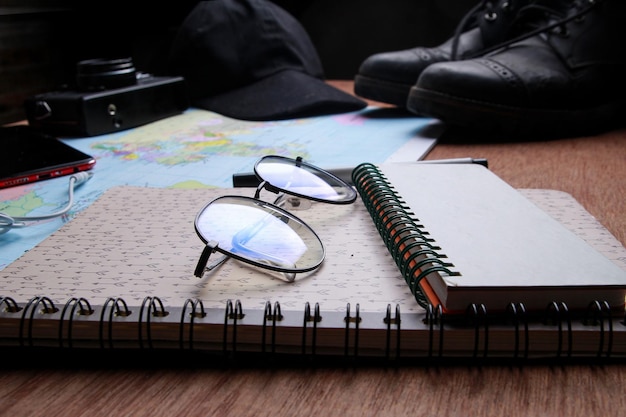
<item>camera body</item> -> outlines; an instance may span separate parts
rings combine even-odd
[[[181,113],[189,107],[185,82],[182,77],[162,77],[136,72],[130,59],[114,60],[99,60],[79,61],[76,90],[68,88],[58,91],[40,94],[29,98],[25,101],[25,111],[30,125],[47,133],[62,136],[94,136],[129,129]]]

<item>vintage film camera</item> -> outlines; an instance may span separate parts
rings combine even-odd
[[[76,90],[69,88],[30,97],[25,101],[25,111],[30,125],[47,133],[63,136],[94,136],[132,128],[181,113],[189,107],[185,83],[183,77],[161,77],[139,72],[135,68],[131,58],[110,59],[97,59],[82,61],[77,64]]]

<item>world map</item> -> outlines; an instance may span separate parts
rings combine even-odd
[[[64,138],[64,142],[94,157],[97,162],[90,180],[76,189],[74,204],[71,211],[59,218],[35,223],[29,227],[15,229],[0,235],[0,270],[40,242],[93,202],[107,189],[119,185],[180,188],[232,187],[232,174],[242,172],[252,172],[254,164],[261,156],[272,154],[304,159],[323,168],[353,167],[362,162],[383,162],[391,157],[418,160],[434,145],[435,139],[420,136],[420,130],[430,124],[432,120],[408,115],[396,110],[371,107],[358,112],[283,121],[257,122],[232,119],[205,110],[191,109],[182,114],[133,129],[89,138]],[[66,205],[68,200],[68,177],[63,177],[0,190],[0,212],[13,216],[27,216],[40,215],[58,210]]]

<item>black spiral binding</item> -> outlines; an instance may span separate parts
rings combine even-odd
[[[462,325],[474,332],[472,351],[468,352],[473,360],[489,358],[491,324],[511,326],[514,345],[511,353],[513,359],[527,360],[532,354],[530,346],[532,333],[529,329],[532,323],[556,327],[556,343],[554,359],[571,358],[576,354],[574,335],[581,325],[598,327],[592,334],[599,339],[593,351],[597,359],[623,356],[624,352],[614,352],[615,325],[626,326],[626,316],[614,318],[615,310],[605,301],[590,302],[586,311],[571,312],[566,303],[557,301],[550,302],[543,312],[528,312],[524,304],[511,302],[506,307],[504,314],[497,313],[490,315],[484,304],[469,304],[464,316],[449,316],[443,313],[442,305],[428,305],[423,321],[427,326],[427,359],[441,359],[445,357],[444,340],[447,330]],[[58,314],[58,348],[73,348],[76,343],[73,333],[76,317],[92,315],[96,311],[85,298],[70,298],[60,311],[49,297],[32,297],[23,307],[10,297],[0,297],[1,312],[19,315],[19,334],[17,338],[20,347],[34,347],[37,341],[36,328],[37,316]],[[114,348],[114,317],[129,317],[132,313],[123,298],[108,298],[100,308],[99,329],[99,340],[101,348]],[[138,348],[153,348],[151,323],[154,318],[168,316],[168,312],[159,297],[145,297],[138,310]],[[400,306],[395,305],[395,314],[390,303],[383,319],[386,326],[384,341],[384,356],[387,361],[400,360],[403,352]],[[193,350],[196,321],[207,316],[202,300],[188,298],[183,306],[180,319],[179,348]],[[238,348],[238,329],[245,316],[241,302],[228,300],[224,312],[222,347],[224,355],[235,355]],[[322,319],[319,304],[305,303],[302,327],[302,356],[315,357],[317,352],[318,326]],[[345,308],[344,325],[344,357],[357,359],[360,355],[360,331],[362,320],[359,304],[353,309],[349,302]],[[262,320],[261,353],[276,353],[278,346],[276,342],[279,324],[284,318],[280,304],[267,302]]]
[[[523,333],[524,343],[522,359],[527,359],[529,354],[529,345],[530,341],[529,336],[528,320],[526,308],[524,304],[511,302],[507,306],[506,310],[508,317],[512,320],[515,331],[514,340],[515,347],[514,345],[513,359],[520,359],[520,324],[523,326],[524,334]]]
[[[474,326],[474,341],[473,358],[477,360],[480,347],[480,331],[482,327],[484,330],[483,345],[483,359],[487,358],[489,349],[489,326],[487,310],[486,306],[483,304],[478,304],[472,303],[467,307],[466,314],[469,324]]]
[[[191,311],[189,314],[189,333],[188,337],[189,345],[189,350],[193,350],[194,336],[194,326],[196,318],[202,318],[206,316],[204,306],[202,301],[197,299],[187,299],[184,304],[181,313],[179,332],[179,345],[181,350],[185,349],[184,325],[186,320],[188,307],[191,306]]]
[[[312,327],[311,345],[310,356],[313,357],[316,355],[317,338],[317,327],[318,323],[322,320],[319,303],[315,303],[314,312],[315,313],[311,314],[311,310],[310,303],[307,302],[305,305],[303,321],[302,332],[302,354],[303,356],[307,355],[307,330],[309,327],[309,323],[312,323]]]
[[[232,300],[228,300],[225,310],[224,318],[223,341],[223,350],[224,356],[228,356],[229,353],[228,348],[228,335],[229,321],[232,321],[232,328],[231,349],[230,353],[235,356],[237,348],[237,341],[238,321],[245,317],[241,302],[238,300],[235,301],[234,306]]]
[[[572,355],[573,344],[572,331],[572,320],[569,309],[566,303],[562,302],[553,301],[546,307],[546,320],[543,324],[548,325],[552,324],[557,326],[558,338],[556,355],[557,359],[563,357],[563,332],[564,334],[563,325],[564,320],[566,324],[567,348],[567,352],[565,356],[569,359]]]
[[[158,297],[149,297],[145,297],[140,307],[138,322],[138,337],[140,348],[144,349],[143,323],[144,311],[146,311],[146,335],[148,342],[148,346],[151,350],[153,347],[151,325],[152,317],[166,317],[169,313],[166,311],[162,302]]]
[[[267,341],[267,326],[268,320],[271,321],[271,350],[272,356],[276,351],[276,333],[277,323],[283,319],[283,316],[281,312],[280,302],[275,302],[273,311],[271,303],[267,300],[263,317],[262,334],[262,353],[266,353]]]
[[[53,314],[59,311],[58,310],[51,299],[47,297],[36,296],[30,299],[25,306],[22,311],[20,323],[19,336],[20,346],[24,348],[24,330],[27,314],[30,312],[28,319],[28,346],[33,347],[33,326],[37,309],[41,303],[43,309],[39,310],[41,314]]]
[[[356,304],[355,309],[355,316],[351,316],[351,307],[349,302],[346,306],[346,315],[344,319],[345,323],[345,332],[344,355],[346,358],[350,356],[349,352],[350,338],[350,334],[351,324],[354,324],[354,330],[353,357],[356,358],[358,357],[359,344],[359,328],[361,320],[360,313],[360,308],[359,304]]]
[[[104,327],[105,329],[105,319],[107,308],[109,312],[108,321],[108,332],[107,336],[108,342],[108,346],[111,350],[113,347],[113,320],[115,316],[122,317],[127,317],[131,315],[131,311],[123,298],[116,297],[118,298],[108,297],[102,307],[102,309],[99,324],[99,333],[100,347],[105,349]]]
[[[22,310],[22,309],[13,298],[9,297],[0,297],[0,308],[3,304],[7,304],[6,305],[5,311],[11,313],[16,313]]]
[[[441,253],[441,248],[436,246],[436,242],[419,222],[415,215],[397,193],[381,171],[374,164],[364,163],[355,168],[352,175],[353,182],[374,222],[377,229],[419,305],[428,309],[428,301],[419,286],[419,282],[429,274],[437,272],[453,275],[460,274],[451,270],[452,263],[444,261],[445,254]]]
[[[586,317],[583,322],[587,325],[600,325],[600,337],[597,355],[598,358],[602,357],[604,353],[607,358],[611,356],[613,344],[613,325],[611,309],[608,302],[595,300],[589,304]],[[606,349],[605,346],[605,336],[606,338]]]
[[[69,310],[68,318],[67,339],[69,349],[73,347],[73,341],[72,332],[74,319],[75,315],[87,316],[92,315],[94,311],[87,299],[80,297],[81,298],[71,297],[65,304],[62,310],[59,325],[59,347],[64,349],[64,329],[65,317]]]
[[[388,304],[385,317],[384,322],[387,326],[386,339],[386,343],[385,356],[386,360],[390,360],[391,358],[392,325],[396,325],[396,333],[395,356],[396,359],[400,359],[401,343],[401,325],[400,306],[396,304],[395,311],[395,316],[392,316],[391,311],[391,305]]]
[[[428,349],[428,359],[434,359],[434,348],[433,346],[435,338],[435,325],[439,324],[438,328],[439,336],[438,341],[437,358],[439,359],[443,357],[444,329],[444,318],[442,306],[438,304],[435,308],[432,304],[428,304],[426,311],[426,322],[429,326]]]

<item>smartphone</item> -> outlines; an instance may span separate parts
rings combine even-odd
[[[21,185],[92,169],[96,162],[94,158],[66,144],[55,137],[45,134],[30,127],[21,126],[0,127],[0,188],[4,188]]]

